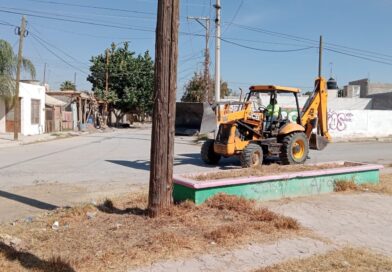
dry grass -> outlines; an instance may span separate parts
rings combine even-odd
[[[234,178],[238,177],[257,176],[263,176],[277,174],[292,172],[303,171],[320,170],[324,169],[337,168],[349,166],[349,163],[342,164],[330,163],[331,164],[309,165],[277,165],[279,164],[266,165],[250,168],[238,169],[240,170],[226,171],[214,172],[195,175],[190,177],[195,180],[202,181],[216,179]]]
[[[0,225],[0,232],[21,239],[24,245],[21,252],[6,245],[0,246],[0,271],[123,271],[127,268],[148,264],[154,261],[188,256],[200,253],[213,252],[218,250],[251,242],[262,242],[289,237],[293,235],[306,235],[307,231],[301,230],[297,220],[276,214],[264,208],[259,208],[255,202],[232,196],[218,195],[200,206],[196,206],[191,202],[185,202],[166,211],[162,216],[152,219],[146,216],[145,208],[147,196],[143,194],[113,201],[107,200],[97,207],[89,205],[67,209],[62,209],[36,219],[30,223],[20,221],[13,225]],[[59,230],[53,230],[52,225],[55,220],[61,224]]]
[[[370,192],[387,194],[392,195],[392,174],[387,174],[389,175],[381,175],[379,184],[364,184],[358,185],[356,184],[352,181],[336,181],[334,184],[334,191],[336,192],[351,191],[363,191]]]
[[[381,175],[380,179],[380,183],[376,184],[367,184],[361,185],[361,190],[363,190],[371,192],[387,194],[392,195],[392,174],[387,174],[385,175]]]
[[[322,255],[318,255],[303,259],[298,260],[298,259],[279,264],[258,270],[256,272],[302,272],[306,271],[319,272],[377,272],[375,271],[384,272],[388,272],[392,271],[392,257],[388,256],[385,256],[373,253],[367,250],[348,248],[345,248],[333,251]]]
[[[337,192],[351,191],[355,191],[358,190],[359,187],[354,181],[350,180],[346,181],[344,180],[334,181],[334,191]]]

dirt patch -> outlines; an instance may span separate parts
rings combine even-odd
[[[122,271],[128,268],[148,264],[157,260],[170,259],[202,253],[211,252],[251,242],[265,242],[295,236],[306,235],[307,231],[301,230],[297,221],[257,206],[255,202],[232,196],[218,195],[199,207],[190,202],[185,202],[167,211],[160,217],[152,219],[146,216],[146,194],[140,194],[112,201],[108,200],[96,207],[92,205],[58,210],[29,222],[19,221],[12,225],[0,225],[0,234],[6,234],[23,242],[17,250],[12,245],[0,244],[0,271],[19,271],[24,270],[50,271],[54,265],[68,269],[59,271]],[[47,270],[40,268],[48,264]],[[25,259],[26,254],[31,257]]]
[[[289,271],[294,272],[310,271],[315,272],[355,272],[392,271],[392,257],[377,254],[367,250],[348,248],[344,248],[342,249],[333,251],[326,254],[318,255],[303,259],[290,261],[258,270],[256,272],[285,272]]]
[[[292,172],[307,171],[328,169],[345,167],[349,166],[353,166],[352,163],[346,163],[342,164],[334,163],[329,164],[311,165],[277,165],[279,164],[266,165],[250,168],[246,168],[237,170],[206,173],[195,175],[189,176],[190,178],[198,181],[202,181],[216,179],[234,178],[239,177],[260,176],[264,176],[285,173]]]

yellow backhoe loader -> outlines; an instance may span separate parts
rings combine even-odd
[[[244,102],[228,103],[220,106],[218,117],[219,128],[215,139],[206,141],[202,146],[201,153],[202,160],[208,164],[217,164],[222,157],[239,156],[242,167],[251,167],[262,164],[265,157],[278,157],[282,164],[303,164],[308,157],[309,149],[323,150],[331,138],[328,132],[327,119],[327,91],[326,80],[320,76],[315,80],[315,89],[301,110],[298,101],[298,95],[300,90],[296,88],[270,85],[259,85],[250,87],[250,91],[245,98]],[[297,117],[294,122],[282,117],[282,113],[277,103],[278,94],[286,96],[293,95],[296,102]],[[260,94],[269,97],[270,101],[268,108],[263,106],[253,109],[251,98]]]

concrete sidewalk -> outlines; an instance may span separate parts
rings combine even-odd
[[[18,142],[13,140],[14,136],[13,133],[4,133],[0,134],[0,148],[10,147],[20,145],[32,144],[34,143],[45,142],[57,139],[64,138],[85,134],[88,132],[79,132],[69,131],[65,132],[58,132],[45,134],[35,135],[25,136],[20,134],[18,138]]]

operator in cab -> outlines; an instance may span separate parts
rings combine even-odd
[[[278,99],[274,98],[270,100],[270,104],[267,106],[266,110],[267,116],[270,122],[272,122],[279,118],[280,106],[278,105],[277,100]]]

